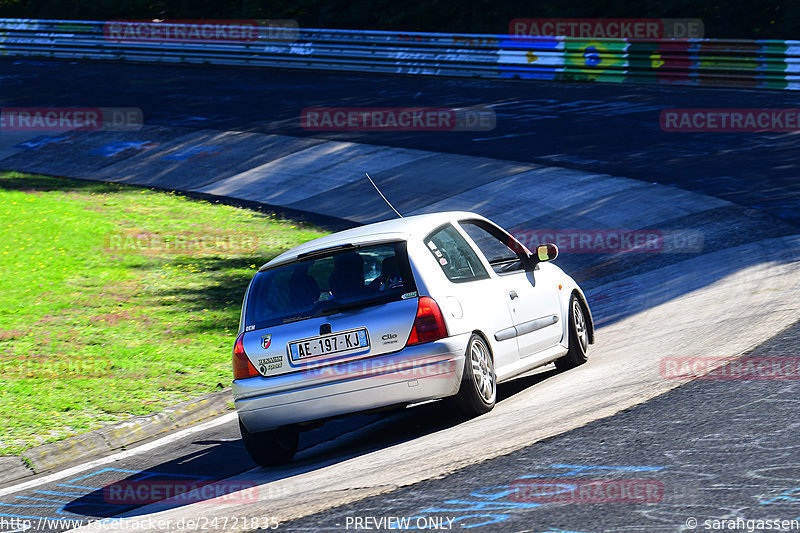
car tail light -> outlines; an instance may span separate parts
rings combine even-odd
[[[429,297],[424,296],[419,298],[417,313],[409,338],[406,344],[411,345],[419,344],[434,341],[448,336],[447,330],[441,310],[435,300]]]
[[[258,376],[259,374],[248,358],[243,346],[243,340],[244,332],[237,337],[237,339],[233,351],[233,371],[234,379],[241,379]]]

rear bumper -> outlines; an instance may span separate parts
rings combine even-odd
[[[458,392],[463,372],[465,353],[469,333],[407,348],[391,354],[273,377],[256,377],[233,381],[232,389],[236,408],[240,419],[249,432],[266,431],[283,425],[316,420],[393,405],[411,403],[450,396]]]

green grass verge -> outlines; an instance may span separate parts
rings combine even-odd
[[[0,172],[0,411],[0,455],[18,454],[30,447],[81,433],[133,415],[147,414],[182,400],[227,386],[231,382],[230,355],[244,290],[256,268],[281,251],[322,235],[321,231],[248,210],[127,186]]]

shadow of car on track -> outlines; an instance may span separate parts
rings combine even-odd
[[[246,503],[245,498],[265,498],[252,487],[305,473],[456,426],[464,421],[452,415],[445,402],[433,401],[409,407],[369,414],[358,414],[326,421],[321,427],[301,433],[300,450],[292,464],[270,469],[258,467],[251,461],[240,439],[220,440],[196,440],[190,444],[200,448],[143,471],[133,472],[121,479],[110,479],[105,485],[64,505],[63,514],[83,517],[106,518],[124,514],[132,516],[154,512],[147,504],[156,504],[159,511],[180,507],[214,498],[217,502],[230,498],[230,503]],[[498,386],[497,401],[501,403],[558,374],[551,364]],[[171,494],[183,493],[166,503],[161,496]],[[252,491],[242,496],[230,496],[249,487]],[[251,469],[254,473],[253,480],[248,482],[246,474]],[[223,481],[237,475],[236,481]],[[267,494],[268,497],[286,496]],[[191,489],[200,489],[192,494]]]

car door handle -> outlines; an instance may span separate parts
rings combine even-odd
[[[514,299],[518,298],[518,294],[513,290],[512,289],[509,293],[510,299],[514,300]]]

